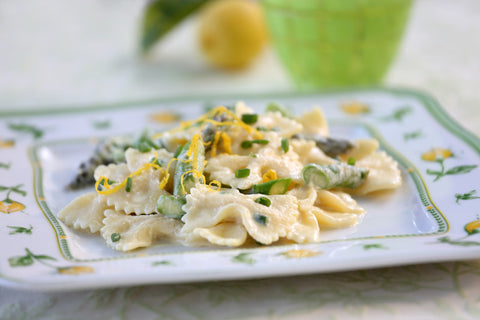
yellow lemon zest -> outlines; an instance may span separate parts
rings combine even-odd
[[[229,135],[225,132],[221,132],[221,136],[225,152],[229,154],[232,154],[231,143],[231,139]]]
[[[184,181],[183,183],[185,175],[189,174],[190,173],[194,174],[196,172],[193,170],[189,170],[185,172],[181,175],[180,181],[181,187],[183,191],[184,195],[185,194],[187,193],[184,186]]]
[[[275,170],[271,169],[269,169],[264,175],[263,173],[262,180],[264,183],[270,181],[277,179],[277,175]]]
[[[168,180],[170,176],[169,171],[171,164],[177,160],[178,160],[177,158],[173,158],[168,162],[167,167],[165,171],[165,174],[163,178],[160,182],[159,187],[159,189],[164,189],[164,188],[168,182]]]
[[[202,171],[199,166],[199,144],[203,142],[200,134],[196,134],[192,137],[192,141],[186,154],[186,156],[190,158],[191,159],[194,172],[196,174],[195,177],[199,178],[202,174]]]
[[[221,184],[220,182],[216,180],[212,180],[208,185],[207,187],[209,192],[219,192],[221,188]],[[212,185],[214,185],[218,188],[216,189],[212,189]]]
[[[142,165],[138,170],[134,172],[129,175],[119,184],[113,187],[108,182],[108,177],[104,176],[99,177],[95,184],[95,190],[100,194],[105,195],[109,195],[114,193],[125,187],[129,177],[132,178],[139,175],[143,172],[149,168],[154,168],[159,170],[165,173],[164,169],[158,165],[150,162]],[[99,185],[103,180],[103,184],[104,190],[99,190]],[[157,161],[154,157],[153,162]],[[167,173],[168,175],[168,170]]]
[[[197,119],[188,121],[182,121],[178,127],[167,132],[171,133],[181,131],[191,126],[205,122],[210,123],[216,126],[223,126],[228,125],[239,126],[249,133],[252,133],[259,139],[263,138],[263,135],[257,130],[251,126],[246,124],[232,112],[223,106],[218,106]],[[236,121],[229,121],[221,122],[213,120],[212,118],[223,113],[227,114]],[[158,133],[153,136],[153,139],[156,139],[162,136],[163,133]]]
[[[215,157],[216,155],[217,148],[220,137],[221,136],[221,132],[219,131],[218,130],[215,134],[211,150],[211,157]]]

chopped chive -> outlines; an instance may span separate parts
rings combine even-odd
[[[255,202],[263,205],[269,207],[271,204],[271,200],[269,198],[265,197],[260,197],[256,199],[255,198]]]
[[[250,152],[248,156],[252,158],[256,158],[259,157],[255,154],[251,152]]]
[[[106,189],[105,184],[106,181],[108,185],[114,184],[116,182],[109,179],[107,179],[107,182],[104,178],[100,180],[99,185],[100,186],[101,186],[100,190],[97,189],[97,191],[102,191]]]
[[[352,157],[351,157],[347,160],[347,164],[353,166],[355,165],[356,161],[356,159]]]
[[[177,148],[174,154],[174,158],[178,158],[178,157],[180,154],[183,148],[183,145],[179,145],[178,147],[177,145]]]
[[[289,150],[289,142],[288,138],[282,138],[281,141],[281,147],[282,149],[286,154]]]
[[[258,213],[254,213],[253,215],[253,219],[258,223],[264,225],[268,224],[267,223],[267,216],[266,216]]]
[[[252,140],[252,143],[261,144],[261,145],[265,145],[269,143],[269,140],[263,139],[259,139],[257,140]]]
[[[157,165],[160,167],[162,167],[161,163],[159,162],[158,158],[153,157],[150,161],[150,163]]]
[[[112,235],[111,233],[111,238],[112,242],[117,242],[121,239],[121,235],[118,233],[113,233]]]
[[[254,143],[256,144],[265,145],[269,143],[269,140],[263,139],[258,139],[256,140],[248,140],[242,141],[241,146],[243,149],[247,149],[252,147]]]
[[[258,119],[258,115],[256,114],[244,114],[241,116],[241,120],[245,123],[248,124],[252,124],[256,123]]]
[[[107,183],[110,185],[115,183],[116,182],[109,179],[107,179]],[[102,179],[99,184],[103,186],[104,186],[106,181],[104,180],[106,179]]]
[[[148,144],[144,142],[140,142],[137,146],[137,149],[142,153],[146,153],[151,151],[152,149],[152,147]]]
[[[241,146],[243,149],[247,149],[252,147],[253,146],[253,142],[249,140],[244,140],[246,141],[242,141]]]
[[[291,116],[288,111],[284,107],[279,104],[275,102],[271,102],[267,105],[266,110],[266,112],[280,112],[280,113],[283,117],[290,118],[291,118]]]
[[[256,130],[261,131],[270,131],[267,127],[263,126],[258,126],[256,129]]]
[[[250,174],[250,169],[246,168],[242,169],[239,169],[235,171],[235,177],[238,178],[244,178],[249,176]]]
[[[130,192],[131,191],[132,183],[132,178],[130,177],[128,177],[126,183],[125,190],[126,192]]]

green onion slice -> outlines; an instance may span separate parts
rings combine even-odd
[[[248,124],[252,124],[256,123],[258,119],[258,115],[256,114],[244,114],[241,116],[241,120],[245,123]]]
[[[246,149],[250,148],[255,144],[265,145],[269,143],[269,140],[263,139],[259,139],[255,140],[246,140],[241,143],[241,147],[244,149]]]
[[[242,169],[239,169],[235,171],[235,177],[238,178],[244,178],[249,176],[250,174],[250,169],[246,168]]]
[[[111,233],[111,238],[112,242],[117,242],[121,239],[121,235],[118,233],[113,233],[112,235]]]
[[[271,200],[269,198],[265,197],[260,197],[256,199],[255,198],[255,202],[263,205],[269,207],[271,204]]]
[[[288,138],[282,138],[281,141],[281,147],[284,153],[287,153],[289,150],[289,142]]]
[[[253,215],[253,219],[258,223],[262,225],[266,225],[267,223],[267,216],[255,212]]]
[[[132,178],[130,177],[128,177],[126,183],[125,190],[126,192],[130,192],[131,191],[132,183]]]

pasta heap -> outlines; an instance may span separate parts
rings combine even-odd
[[[156,240],[164,240],[192,246],[216,245],[234,247],[251,244],[269,245],[279,241],[302,243],[320,241],[320,230],[353,226],[365,212],[351,196],[364,195],[377,191],[398,188],[401,184],[401,174],[396,162],[383,151],[378,150],[380,144],[374,139],[361,139],[352,142],[330,138],[327,122],[321,109],[316,107],[296,118],[289,115],[279,105],[271,104],[263,115],[257,114],[243,103],[239,102],[233,108],[217,107],[196,120],[181,123],[177,128],[143,139],[141,143],[126,145],[120,161],[98,166],[94,171],[95,191],[79,196],[59,212],[58,216],[66,225],[75,229],[100,234],[111,248],[122,251],[151,246]]]

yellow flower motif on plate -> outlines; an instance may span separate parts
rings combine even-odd
[[[161,123],[171,123],[179,120],[179,115],[171,112],[166,111],[164,112],[158,112],[150,115],[150,119],[156,122]]]
[[[479,230],[480,228],[480,220],[475,220],[465,225],[464,229],[469,235],[474,234],[480,232]]]
[[[9,148],[13,147],[15,143],[14,140],[4,140],[0,139],[0,148]]]
[[[0,212],[5,213],[11,213],[21,211],[26,208],[25,207],[24,205],[16,201],[11,201],[3,200],[5,201],[0,201]]]
[[[303,249],[300,249],[296,250],[291,250],[283,252],[282,255],[283,255],[288,258],[304,258],[316,256],[322,254],[322,252],[309,250]]]
[[[432,149],[422,154],[422,159],[426,161],[435,161],[438,159],[446,159],[452,156],[453,154],[449,149],[441,148],[432,148]]]
[[[94,268],[93,268],[89,266],[72,266],[68,267],[61,267],[57,268],[58,272],[62,274],[76,275],[81,274],[90,273],[94,273]]]
[[[341,108],[343,112],[351,115],[355,115],[369,113],[370,111],[370,107],[366,104],[361,102],[355,101],[350,101],[352,102],[348,102],[341,104]]]

